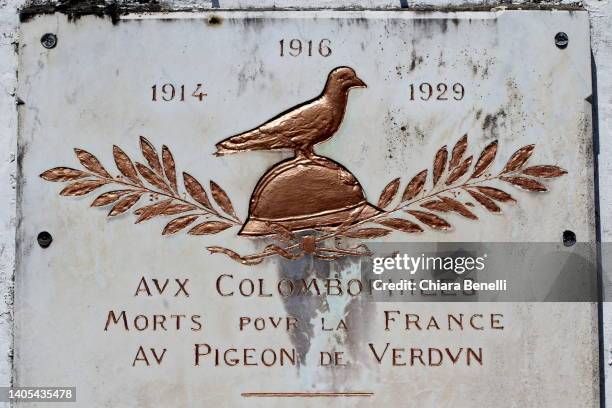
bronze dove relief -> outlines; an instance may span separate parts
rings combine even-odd
[[[329,73],[324,89],[318,97],[287,110],[254,129],[225,139],[217,144],[217,156],[252,150],[294,150],[296,157],[313,157],[313,145],[327,140],[333,136],[338,129],[345,114],[349,91],[353,88],[366,87],[365,83],[358,77],[353,69],[349,67],[337,67]]]
[[[337,67],[330,72],[322,92],[318,97],[285,111],[255,129],[227,138],[217,144],[217,156],[253,150],[293,150],[296,157],[276,164],[260,179],[251,197],[248,220],[238,234],[250,236],[271,235],[270,224],[275,224],[292,232],[339,225],[350,217],[352,211],[360,211],[354,221],[359,221],[377,214],[382,211],[366,201],[364,191],[352,173],[335,161],[316,155],[313,150],[315,144],[328,140],[335,134],[342,122],[347,106],[349,91],[353,88],[366,86],[351,67]]]
[[[112,176],[94,155],[82,149],[74,149],[78,160],[84,169],[57,166],[39,175],[49,182],[70,182],[59,194],[63,196],[82,196],[104,187],[114,187],[99,195],[92,203],[92,207],[111,206],[108,216],[115,217],[135,208],[136,223],[163,217],[173,218],[164,227],[162,235],[169,235],[184,231],[193,236],[216,234],[228,229],[239,227],[238,235],[253,237],[266,236],[274,240],[260,252],[243,256],[225,247],[207,246],[210,253],[221,253],[245,265],[259,264],[268,257],[279,256],[288,259],[297,259],[308,254],[320,259],[332,260],[347,256],[367,256],[371,254],[365,244],[353,242],[383,237],[395,232],[411,234],[425,232],[424,227],[443,231],[452,229],[444,214],[454,213],[471,220],[479,220],[474,202],[490,213],[501,213],[501,206],[517,202],[512,195],[492,184],[504,183],[531,192],[548,191],[542,181],[566,175],[566,170],[554,165],[525,166],[535,150],[535,145],[527,145],[514,152],[500,172],[495,175],[489,170],[497,156],[498,142],[494,141],[485,146],[476,160],[469,154],[467,134],[459,139],[450,152],[445,145],[436,152],[431,169],[423,169],[408,181],[400,194],[401,178],[396,178],[388,183],[381,193],[376,205],[369,203],[359,182],[350,171],[335,161],[315,154],[314,145],[330,139],[342,124],[350,89],[366,86],[351,67],[338,67],[330,72],[322,93],[318,97],[286,111],[252,130],[228,138],[216,144],[218,156],[255,150],[294,150],[294,157],[277,163],[260,178],[252,193],[247,220],[243,223],[235,210],[227,193],[211,179],[208,191],[194,176],[182,172],[182,189],[179,185],[174,157],[166,145],[159,151],[144,137],[140,137],[140,147],[146,163],[134,162],[119,146],[113,146],[113,158],[120,175]],[[142,197],[149,197],[149,204],[137,206]]]

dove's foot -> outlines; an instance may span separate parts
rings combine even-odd
[[[313,148],[311,147],[310,147],[302,149],[296,150],[296,159],[307,159],[311,161],[313,161],[319,157],[315,154]]]

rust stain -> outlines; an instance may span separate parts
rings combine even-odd
[[[121,16],[131,13],[159,13],[163,20],[172,19],[171,13],[180,12],[201,12],[210,11],[210,7],[196,6],[179,6],[161,3],[155,0],[106,1],[102,0],[69,0],[60,2],[48,0],[42,1],[36,1],[32,0],[25,4],[19,11],[20,22],[26,22],[40,15],[59,13],[65,14],[72,22],[83,16],[91,15],[103,18],[108,16],[114,24],[120,22]],[[378,7],[368,8],[369,10],[392,11],[411,11],[424,14],[443,12],[451,13],[456,12],[489,12],[499,10],[500,6],[496,4],[485,4],[481,5],[471,4],[451,6],[434,6],[418,5],[403,8],[399,3],[397,7]],[[578,1],[563,4],[534,2],[515,3],[503,3],[504,10],[566,10],[570,12],[585,10],[583,3]],[[295,11],[295,8],[287,7],[258,7],[253,10],[262,11]],[[333,9],[337,11],[365,11],[363,7],[346,6]],[[354,18],[348,23],[368,24],[368,20],[364,18]],[[459,25],[459,20],[455,18],[451,20],[454,25]],[[311,7],[304,7],[304,11],[318,9]],[[223,11],[245,11],[239,10],[227,9]],[[247,26],[254,21],[247,21]],[[217,8],[213,2],[213,8]]]
[[[210,26],[219,26],[223,23],[223,19],[221,16],[217,15],[212,15],[208,17],[207,24]]]

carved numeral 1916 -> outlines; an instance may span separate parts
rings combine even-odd
[[[458,101],[462,100],[465,95],[465,91],[464,86],[460,83],[455,83],[450,87],[445,83],[439,83],[435,86],[426,82],[418,84],[418,88],[415,84],[410,84],[409,88],[410,98],[411,101],[416,100],[417,98],[424,101],[435,100],[443,101],[452,99]]]
[[[304,41],[297,39],[292,39],[287,41],[284,39],[279,40],[280,50],[280,56],[283,57],[287,55],[294,57],[298,57],[303,53],[310,57],[316,54],[326,58],[332,54],[331,45],[331,41],[328,39],[321,39],[318,44],[313,44],[313,40]]]

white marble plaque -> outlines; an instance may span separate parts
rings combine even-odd
[[[595,241],[594,226],[589,25],[586,12],[550,11],[442,12],[221,12],[204,14],[125,15],[116,23],[90,15],[72,21],[59,14],[34,17],[22,25],[18,95],[20,120],[18,202],[19,220],[15,310],[15,384],[21,386],[76,386],[77,402],[65,406],[127,406],[316,407],[336,403],[346,407],[393,406],[598,406],[597,312],[593,303],[366,303],[359,268],[369,242],[501,242],[562,244],[562,240]]]

